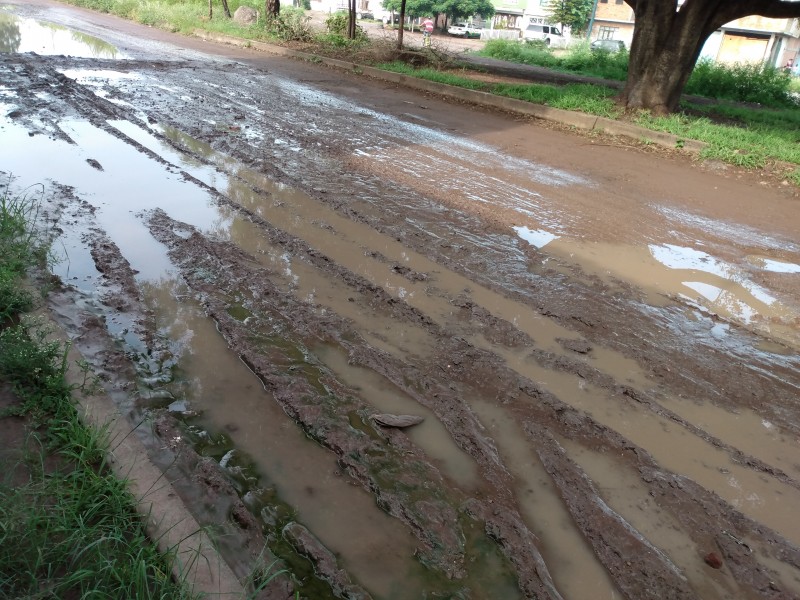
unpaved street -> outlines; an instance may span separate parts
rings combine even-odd
[[[0,54],[0,172],[11,193],[41,197],[61,283],[50,294],[51,309],[126,413],[199,521],[208,524],[236,574],[246,577],[258,556],[282,558],[295,577],[272,580],[266,597],[346,598],[751,599],[800,598],[800,202],[793,187],[665,151],[634,147],[630,141],[588,136],[438,99],[311,64],[184,38],[44,0],[12,0],[0,13],[0,28],[15,54]],[[383,427],[372,417],[377,413],[423,416],[423,423],[407,429]]]

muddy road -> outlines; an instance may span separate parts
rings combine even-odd
[[[57,258],[51,308],[200,521],[206,523],[233,569],[244,579],[258,563],[280,558],[293,575],[272,580],[264,597],[348,598],[741,599],[800,598],[800,200],[790,186],[610,139],[580,136],[296,61],[206,44],[42,0],[7,4],[0,14],[0,165],[4,189],[42,199],[42,218]],[[425,421],[408,429],[383,427],[375,414],[414,415]]]

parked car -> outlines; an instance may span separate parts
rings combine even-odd
[[[452,25],[448,29],[448,34],[450,35],[468,38],[472,37],[477,38],[481,37],[482,28],[477,26],[465,23],[457,23]]]
[[[563,35],[558,27],[549,25],[530,24],[522,33],[523,40],[544,40],[545,44],[554,48],[563,48],[567,46],[568,38]]]
[[[593,51],[597,51],[615,53],[626,49],[625,43],[621,40],[603,39],[594,40],[590,45],[590,49]]]

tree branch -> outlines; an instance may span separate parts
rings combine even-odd
[[[720,8],[716,20],[720,25],[747,16],[756,15],[771,18],[796,18],[800,17],[800,2],[783,0],[729,0]],[[699,0],[687,0],[687,2],[697,1]]]

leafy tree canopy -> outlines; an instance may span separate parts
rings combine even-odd
[[[564,26],[569,26],[573,33],[586,30],[593,6],[595,0],[551,0],[548,6],[549,12],[549,21],[552,23],[558,23]]]
[[[491,17],[495,11],[493,4],[488,0],[406,0],[406,14],[413,17],[442,14],[447,14],[451,20],[457,20],[466,19],[474,15],[478,15],[484,18]],[[401,0],[384,0],[383,5],[386,10],[400,11]]]

